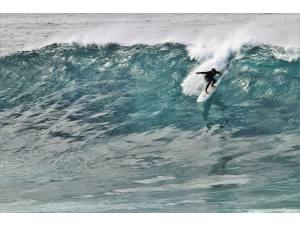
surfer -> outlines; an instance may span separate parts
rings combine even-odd
[[[203,72],[196,72],[196,74],[205,74],[205,79],[208,83],[205,89],[206,94],[208,94],[208,91],[207,90],[210,84],[211,84],[212,87],[216,87],[213,85],[216,83],[216,79],[213,77],[217,74],[223,75],[221,74],[222,73],[218,71],[214,68],[212,68],[211,71]]]

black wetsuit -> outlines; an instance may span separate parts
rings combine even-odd
[[[202,72],[197,72],[197,74],[205,74],[205,79],[208,83],[205,90],[206,90],[207,93],[207,90],[210,84],[212,84],[212,86],[216,83],[216,79],[213,77],[217,74],[221,74],[220,72],[215,70],[210,70],[212,71]]]

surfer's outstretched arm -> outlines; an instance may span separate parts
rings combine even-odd
[[[196,72],[196,74],[208,74],[208,72]]]

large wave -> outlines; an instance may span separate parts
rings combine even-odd
[[[123,46],[116,44],[109,44],[104,46],[90,45],[85,47],[74,44],[55,44],[33,51],[17,53],[0,58],[1,74],[1,99],[0,103],[2,110],[17,107],[13,111],[29,109],[34,116],[36,110],[41,111],[45,110],[50,113],[65,115],[64,109],[71,114],[69,118],[80,118],[88,121],[99,120],[109,123],[113,130],[112,120],[129,130],[128,125],[146,129],[145,120],[152,118],[149,128],[157,126],[181,125],[185,120],[181,113],[185,114],[188,109],[195,108],[187,105],[195,102],[195,97],[184,97],[188,96],[197,96],[204,85],[203,76],[194,74],[195,70],[206,70],[214,66],[219,69],[225,69],[225,78],[220,87],[216,96],[230,104],[243,105],[247,103],[257,105],[260,99],[266,99],[270,101],[279,101],[286,104],[292,105],[299,100],[298,82],[299,68],[299,58],[287,61],[277,57],[278,52],[289,54],[283,48],[268,46],[257,46],[243,45],[239,50],[225,47],[197,59],[191,59],[190,47],[182,44],[167,43],[156,45],[145,45]],[[195,127],[200,126],[201,122],[196,122]]]
[[[191,60],[195,60],[199,63],[187,75],[181,86],[185,95],[197,95],[204,84],[204,80],[195,75],[195,71],[202,70],[208,70],[214,67],[220,70],[225,71],[233,57],[238,57],[243,53],[246,46],[269,46],[273,55],[276,59],[284,60],[290,62],[297,60],[300,54],[299,38],[300,34],[298,29],[295,29],[298,25],[297,15],[290,14],[288,15],[275,14],[271,15],[253,14],[242,14],[244,15],[233,14],[229,16],[211,14],[210,16],[192,15],[173,15],[170,17],[167,15],[133,15],[129,18],[124,15],[115,16],[109,15],[101,15],[101,23],[97,22],[97,18],[88,21],[89,26],[78,29],[69,29],[63,32],[57,32],[51,35],[45,40],[27,44],[26,49],[30,51],[46,46],[52,45],[54,43],[70,45],[74,44],[84,47],[93,46],[97,45],[100,48],[111,43],[117,44],[121,46],[146,45],[161,45],[164,43],[181,43],[186,46],[187,52]]]

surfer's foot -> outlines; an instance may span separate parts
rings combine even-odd
[[[206,93],[207,94],[209,94],[207,90]]]

